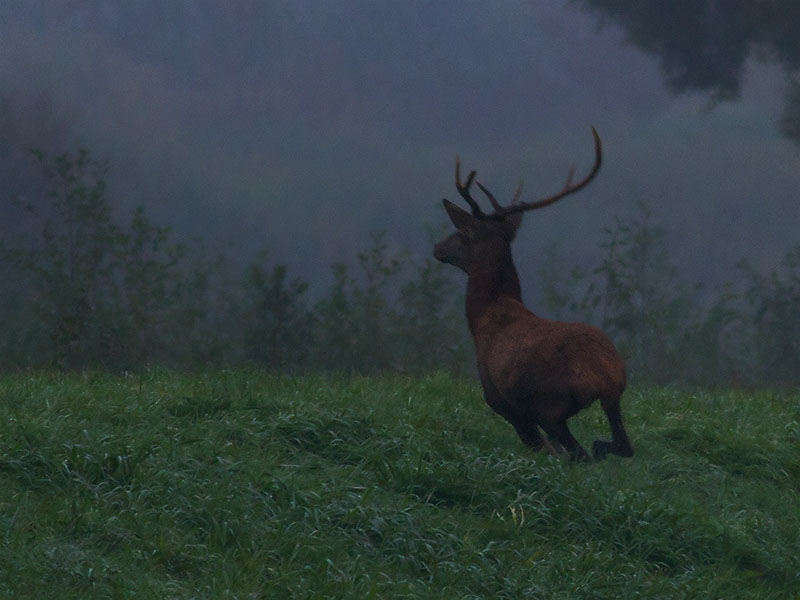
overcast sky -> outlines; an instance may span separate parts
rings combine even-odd
[[[647,201],[670,236],[671,249],[684,275],[714,284],[736,276],[735,263],[744,256],[766,271],[800,241],[800,151],[781,125],[792,83],[795,35],[774,51],[744,39],[739,71],[724,64],[712,84],[679,77],[695,73],[686,65],[729,43],[727,25],[732,16],[708,0],[709,13],[686,15],[715,34],[693,53],[690,34],[676,60],[663,43],[643,38],[645,16],[620,9],[624,2],[550,0],[489,2],[437,1],[418,2],[326,1],[255,2],[4,0],[0,6],[0,85],[25,99],[47,92],[59,114],[69,115],[71,136],[98,157],[111,160],[113,197],[127,209],[142,203],[152,216],[182,232],[233,241],[246,253],[263,246],[305,279],[322,279],[331,261],[348,261],[367,243],[369,231],[386,230],[391,243],[423,255],[430,252],[424,225],[444,223],[441,197],[457,200],[453,182],[455,155],[499,198],[510,198],[520,179],[525,179],[524,200],[557,192],[573,164],[579,175],[593,163],[591,124],[604,141],[605,161],[599,176],[585,191],[526,218],[514,247],[525,289],[533,289],[543,250],[557,241],[567,264],[596,265],[601,231],[619,217],[635,216],[637,200]],[[682,14],[675,8],[670,25],[682,31]],[[726,76],[738,85],[722,88]]]

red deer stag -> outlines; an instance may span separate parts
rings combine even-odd
[[[456,188],[471,209],[471,215],[445,199],[444,206],[457,231],[434,247],[434,255],[437,260],[453,265],[467,273],[466,311],[468,323],[475,344],[479,374],[487,404],[511,424],[525,444],[536,450],[544,447],[552,454],[566,450],[573,459],[589,459],[588,454],[570,432],[566,420],[599,398],[610,423],[612,441],[594,441],[593,454],[598,460],[610,453],[629,458],[634,451],[624,428],[620,411],[620,399],[626,384],[626,374],[623,361],[609,338],[600,330],[587,324],[558,322],[538,317],[523,306],[518,275],[513,262],[510,245],[520,225],[523,212],[544,207],[585,187],[599,171],[602,160],[601,140],[593,128],[596,158],[592,170],[582,181],[572,184],[572,171],[563,189],[553,196],[534,202],[518,202],[521,185],[509,206],[501,206],[487,189],[476,182],[493,206],[494,214],[484,214],[469,192],[476,173],[472,171],[463,185],[456,160]]]

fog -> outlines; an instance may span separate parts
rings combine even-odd
[[[736,276],[735,263],[744,256],[766,273],[798,242],[800,171],[800,40],[792,28],[800,19],[796,3],[751,3],[740,1],[632,2],[605,0],[529,2],[212,2],[5,0],[0,6],[0,151],[5,157],[1,175],[6,193],[29,193],[29,147],[51,152],[82,146],[110,163],[111,194],[123,212],[143,204],[156,221],[172,224],[180,234],[231,243],[244,257],[261,248],[316,286],[325,284],[331,262],[348,260],[369,241],[369,232],[386,230],[389,243],[425,256],[431,249],[425,226],[445,223],[441,197],[457,200],[453,180],[456,155],[499,199],[510,199],[520,179],[525,181],[523,199],[532,200],[559,190],[573,164],[579,176],[592,165],[591,125],[596,127],[604,142],[604,166],[587,190],[526,218],[514,247],[527,296],[535,293],[535,274],[548,247],[557,244],[565,264],[595,265],[603,229],[645,200],[669,235],[670,249],[682,274],[713,286]]]

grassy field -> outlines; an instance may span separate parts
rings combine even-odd
[[[686,391],[636,387],[625,394],[623,409],[637,455],[628,461],[612,457],[599,464],[573,464],[526,450],[506,423],[488,413],[477,384],[440,374],[427,377],[270,376],[256,371],[217,371],[196,376],[156,370],[133,376],[33,374],[0,377],[0,598],[544,598],[800,598],[800,393],[783,391]],[[571,421],[574,434],[586,446],[609,433],[599,404]]]

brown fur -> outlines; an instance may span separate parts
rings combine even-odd
[[[538,317],[524,306],[521,299],[519,279],[512,259],[510,246],[521,220],[521,213],[485,215],[471,215],[445,200],[445,208],[458,231],[435,246],[434,256],[465,271],[468,276],[466,303],[467,320],[475,343],[478,369],[487,404],[512,424],[522,440],[533,449],[544,448],[553,453],[565,450],[575,459],[585,459],[589,456],[567,427],[566,420],[599,398],[611,424],[612,441],[595,441],[592,454],[600,460],[609,452],[622,456],[632,456],[633,450],[622,423],[619,405],[626,383],[624,363],[613,344],[603,332],[587,324],[558,322]],[[459,192],[465,193],[456,175]]]

